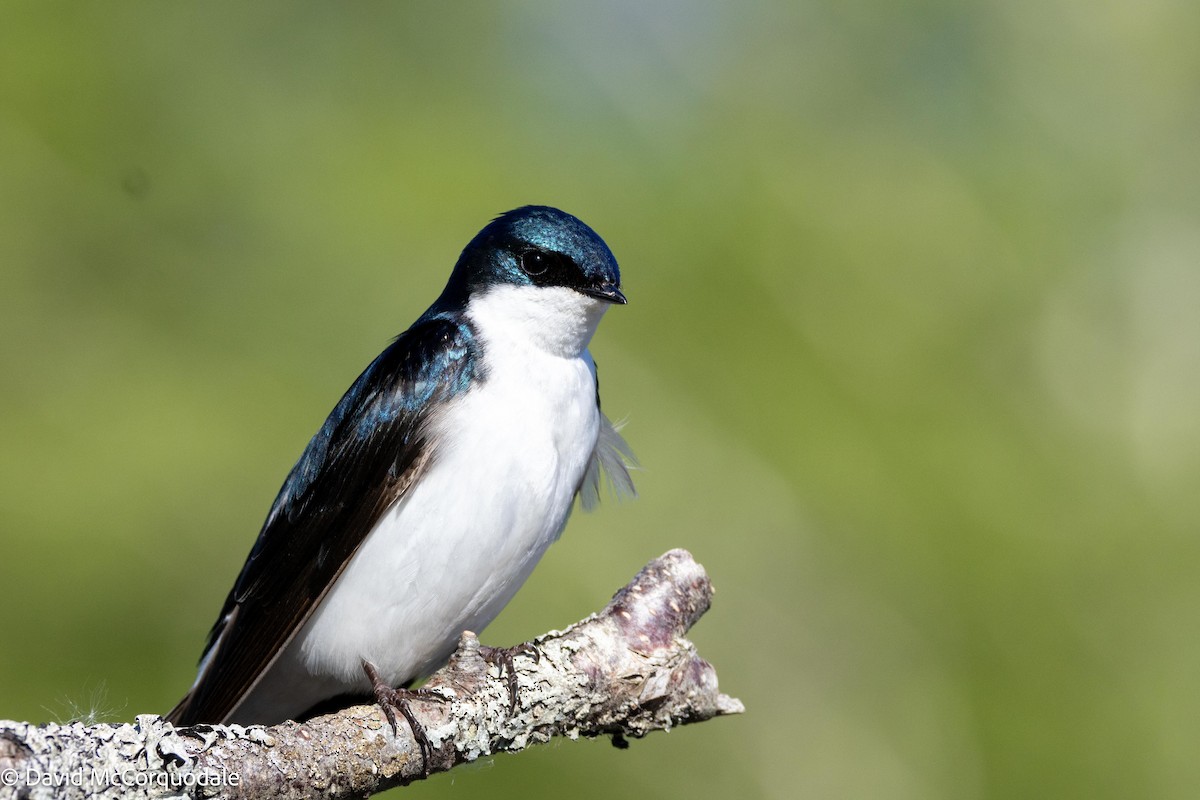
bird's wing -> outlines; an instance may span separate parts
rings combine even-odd
[[[176,724],[221,723],[236,708],[303,625],[384,512],[415,483],[432,455],[426,437],[430,415],[453,396],[465,392],[479,364],[467,324],[445,316],[426,316],[397,338],[355,381],[306,448],[281,489],[252,550],[207,641],[196,683],[166,719]]]

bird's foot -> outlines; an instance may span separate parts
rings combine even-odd
[[[428,777],[430,773],[430,763],[432,755],[432,748],[423,726],[416,719],[409,701],[416,698],[443,701],[447,698],[433,690],[421,688],[393,687],[381,678],[374,665],[364,660],[361,665],[371,685],[376,700],[392,729],[394,736],[398,734],[396,711],[400,712],[408,724],[422,756],[422,777]]]
[[[506,679],[510,700],[509,714],[516,710],[518,690],[517,676],[514,664],[514,656],[521,655],[529,657],[536,663],[540,661],[540,652],[533,643],[523,643],[507,648],[496,648],[480,644],[479,652],[482,658],[487,662],[497,667],[501,677]]]

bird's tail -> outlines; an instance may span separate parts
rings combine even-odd
[[[183,726],[193,724],[195,720],[188,719],[194,693],[190,691],[176,704],[174,708],[163,717],[164,720],[171,723],[176,726]]]

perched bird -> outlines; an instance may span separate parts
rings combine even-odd
[[[209,636],[193,687],[166,718],[177,725],[204,723],[276,724],[374,695],[395,727],[394,706],[409,716],[398,691],[446,662],[463,630],[480,632],[510,600],[566,523],[577,493],[588,507],[597,497],[602,470],[617,489],[632,492],[629,449],[599,407],[596,367],[586,347],[610,304],[625,304],[617,262],[603,240],[579,219],[554,208],[531,206],[509,211],[488,224],[463,250],[441,295],[423,315],[372,362],[337,403],[286,479]]]

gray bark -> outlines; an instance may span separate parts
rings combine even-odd
[[[171,797],[312,798],[368,795],[499,752],[515,752],[555,736],[612,736],[617,744],[653,731],[744,711],[741,702],[719,693],[715,671],[683,636],[711,604],[712,587],[702,567],[684,550],[674,550],[651,562],[600,612],[560,632],[550,632],[514,650],[514,673],[519,689],[513,706],[507,676],[482,658],[477,637],[466,632],[450,662],[426,683],[434,695],[412,701],[412,709],[433,747],[427,765],[402,715],[395,735],[378,706],[358,706],[302,723],[289,722],[273,727],[200,725],[178,729],[154,715],[138,716],[134,724],[32,724],[0,721],[0,798],[152,798]]]

